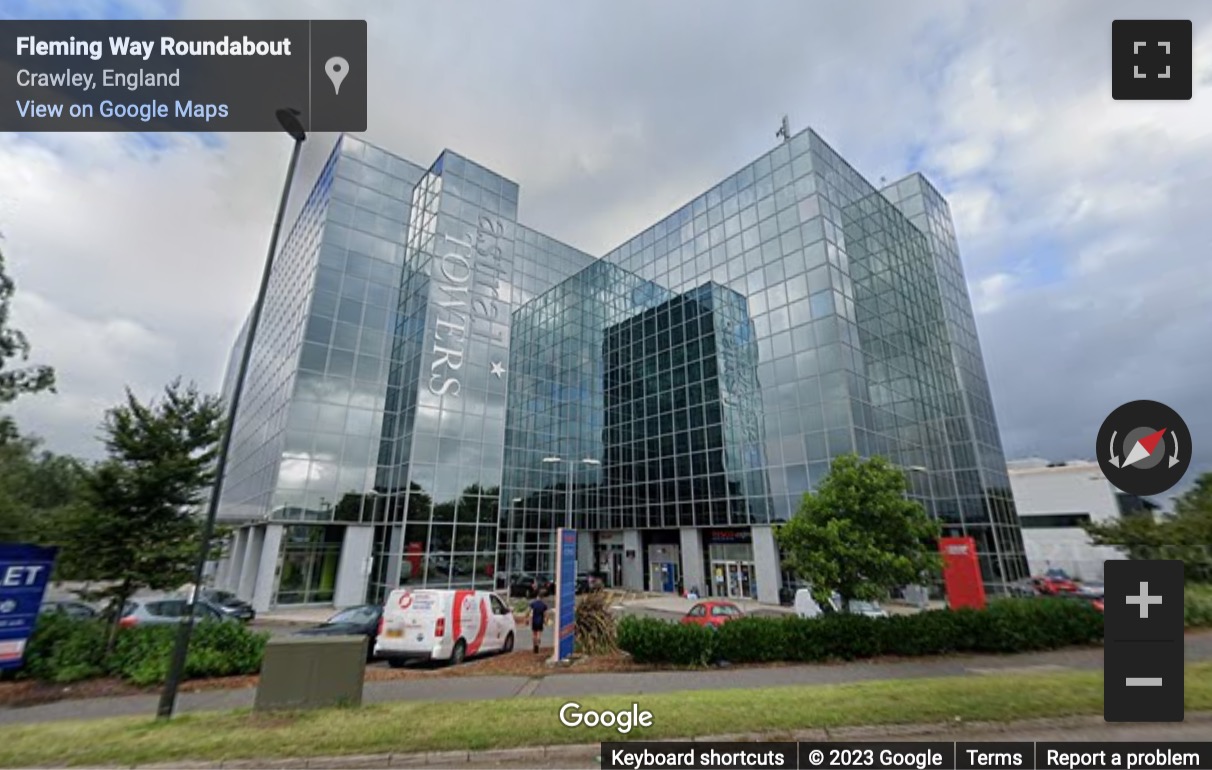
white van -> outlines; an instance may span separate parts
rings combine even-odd
[[[390,594],[386,602],[375,646],[375,656],[386,660],[393,667],[401,667],[409,660],[444,660],[458,665],[467,657],[486,652],[511,652],[514,645],[515,623],[512,611],[498,596],[488,591],[441,589],[397,589]]]
[[[835,592],[831,596],[827,605],[823,606],[817,602],[808,588],[801,588],[796,591],[794,602],[794,611],[799,617],[810,618],[818,617],[823,614],[840,612],[842,605],[840,596]],[[848,611],[853,614],[859,614],[871,617],[888,617],[888,613],[876,602],[870,601],[850,600]]]

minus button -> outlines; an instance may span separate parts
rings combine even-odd
[[[1163,686],[1163,679],[1160,677],[1126,677],[1126,686],[1131,687],[1159,687]]]

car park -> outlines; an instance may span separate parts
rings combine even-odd
[[[411,660],[449,661],[453,666],[462,663],[467,657],[490,652],[511,652],[514,646],[516,626],[513,612],[494,592],[447,589],[397,589],[390,594],[385,604],[375,647],[376,657],[386,660],[391,667],[401,667]]]

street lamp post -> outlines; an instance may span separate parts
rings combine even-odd
[[[216,460],[215,476],[207,509],[193,582],[194,588],[188,596],[185,616],[179,625],[166,682],[159,702],[157,717],[165,720],[173,715],[179,683],[183,672],[196,614],[197,600],[214,531],[236,416],[250,361],[255,337],[264,306],[275,254],[291,186],[306,133],[300,120],[301,111],[291,108],[283,108],[276,111],[276,118],[283,129],[294,141],[284,184],[272,230],[260,284],[249,320],[247,332],[228,408],[228,412]]]
[[[572,529],[572,500],[573,474],[575,466],[574,462],[570,461],[567,463],[568,475],[566,493],[566,507],[564,528],[568,529]],[[563,458],[556,456],[550,456],[542,459],[542,463],[552,464],[556,464],[564,462]],[[585,465],[596,466],[602,464],[599,460],[591,458],[583,458],[580,462]]]

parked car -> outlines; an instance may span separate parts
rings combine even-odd
[[[1084,596],[1101,598],[1105,591],[1103,582],[1085,582],[1078,584],[1078,593]]]
[[[39,614],[61,614],[73,619],[83,620],[94,619],[99,616],[98,610],[92,606],[83,602],[75,600],[49,600],[40,605]]]
[[[695,604],[680,621],[682,624],[712,627],[718,627],[724,623],[744,617],[745,613],[736,605],[731,602],[720,600],[707,600]]]
[[[1025,579],[1009,584],[1008,589],[1009,595],[1013,597],[1030,597],[1039,595],[1039,590],[1034,580],[1030,579]]]
[[[509,594],[511,598],[526,598],[533,595],[532,591],[535,591],[535,577],[527,573],[516,573],[510,576],[509,583]]]
[[[576,586],[575,593],[580,594],[603,590],[605,585],[604,574],[595,572],[590,572],[586,573],[581,573],[576,576]]]
[[[1042,595],[1056,595],[1076,593],[1079,586],[1065,575],[1062,570],[1059,575],[1045,575],[1032,578],[1032,583],[1038,593]]]
[[[119,625],[125,628],[160,625],[174,625],[183,621],[187,617],[188,607],[187,599],[177,596],[167,597],[140,597],[129,600],[124,607]],[[205,599],[198,599],[194,617],[196,622],[238,622]]]
[[[550,575],[540,573],[536,574],[524,573],[518,573],[511,578],[510,585],[510,598],[535,598],[541,591],[546,591],[549,596],[554,593],[555,585]]]
[[[840,595],[835,592],[830,596],[829,601],[822,604],[816,601],[809,588],[800,588],[796,593],[793,605],[798,616],[808,618],[817,617],[823,614],[830,614],[842,612],[842,601]],[[848,613],[859,614],[871,617],[887,617],[888,613],[876,601],[850,600],[848,606]]]
[[[511,652],[514,646],[515,622],[513,611],[493,592],[449,589],[433,590],[397,589],[391,593],[385,605],[375,648],[376,656],[386,660],[392,668],[403,667],[410,660],[426,660],[449,661],[453,666],[462,663],[467,657],[490,652]]]
[[[295,635],[310,636],[364,636],[367,640],[367,660],[373,660],[375,647],[383,615],[383,608],[377,605],[368,604],[355,606],[341,610],[320,624],[297,631]]]
[[[203,589],[200,597],[215,606],[221,611],[242,622],[249,623],[255,619],[256,614],[251,604],[240,599],[233,593],[214,589]]]
[[[857,614],[869,617],[888,617],[888,613],[876,601],[850,600],[848,608],[848,612],[852,614]]]

